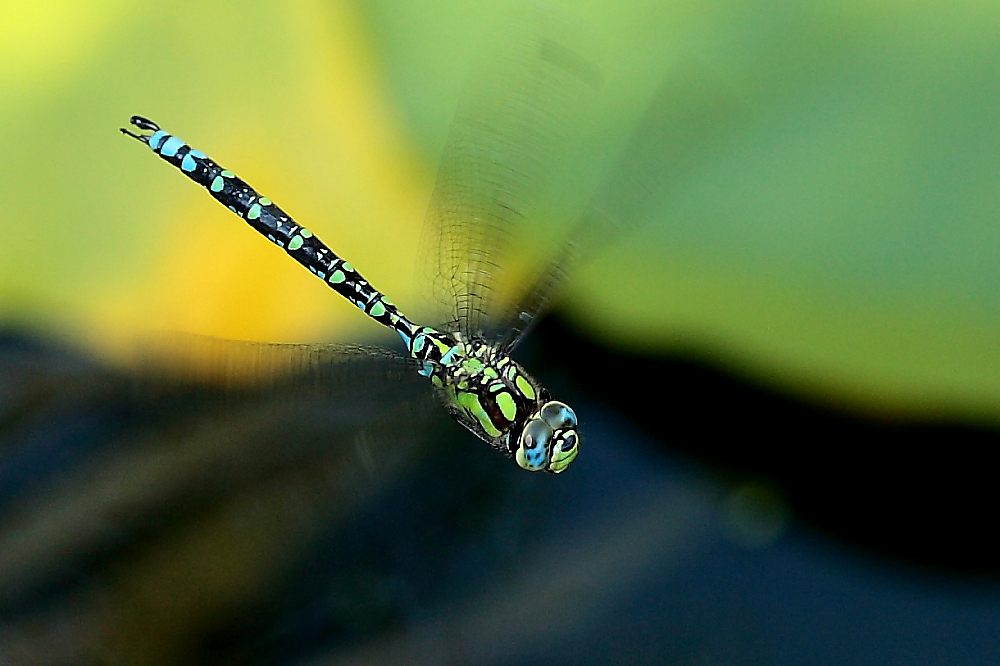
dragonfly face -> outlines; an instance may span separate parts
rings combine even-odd
[[[520,467],[529,471],[543,470],[557,474],[565,470],[578,454],[579,437],[575,412],[566,404],[558,401],[548,401],[526,423],[516,441],[518,446],[514,452],[514,459]]]
[[[482,340],[464,340],[460,333],[446,333],[425,327],[419,329],[410,344],[410,355],[424,362],[422,373],[430,379],[452,416],[460,423],[495,448],[512,457],[521,468],[530,471],[563,472],[577,455],[579,440],[576,415],[568,405],[550,399],[548,393],[514,360],[498,351],[496,347]]]

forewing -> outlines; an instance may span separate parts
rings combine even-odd
[[[536,7],[522,12],[494,32],[465,88],[450,129],[425,222],[422,279],[447,329],[492,340],[499,339],[530,283],[521,272],[524,243],[545,213],[552,174],[563,170],[559,164],[567,158],[570,136],[589,121],[600,76],[587,54],[592,53],[586,29]]]
[[[747,109],[728,84],[711,70],[692,61],[673,66],[660,85],[608,177],[556,252],[544,263],[540,264],[532,285],[513,308],[503,328],[506,332],[500,347],[505,352],[511,351],[551,305],[553,297],[575,267],[632,230],[655,219],[678,183],[690,172],[711,159],[743,125],[748,116]],[[608,279],[615,279],[615,271],[609,266]]]

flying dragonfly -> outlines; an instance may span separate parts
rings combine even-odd
[[[348,263],[293,218],[239,177],[144,116],[131,117],[132,129],[122,129],[204,188],[217,200],[370,317],[400,335],[408,360],[429,382],[453,419],[527,471],[564,472],[580,451],[578,417],[570,406],[556,399],[510,355],[545,311],[575,260],[591,253],[624,228],[649,215],[649,202],[654,202],[679,155],[690,157],[713,124],[733,109],[714,95],[695,94],[693,106],[676,103],[693,91],[674,85],[662,86],[612,174],[563,242],[528,270],[532,279],[518,282],[514,266],[534,250],[546,183],[565,155],[570,127],[578,127],[590,110],[602,76],[573,28],[546,15],[534,15],[530,25],[499,33],[497,44],[470,79],[450,128],[425,222],[425,290],[441,309],[441,322],[428,327],[410,319]],[[386,350],[355,347],[332,354],[340,359],[355,354],[390,357]],[[309,357],[307,345],[268,345],[270,351]]]
[[[506,312],[492,293],[500,276],[504,237],[513,226],[525,224],[527,190],[538,186],[530,162],[553,148],[562,118],[552,110],[574,103],[596,80],[596,70],[585,57],[543,34],[531,32],[504,46],[513,59],[500,59],[479,76],[452,125],[426,221],[440,241],[436,288],[450,303],[450,322],[428,326],[412,321],[347,262],[292,217],[236,175],[145,117],[133,116],[129,121],[136,131],[122,129],[204,188],[217,200],[370,317],[399,335],[419,374],[425,376],[453,418],[493,448],[510,456],[523,470],[562,473],[579,454],[578,417],[569,405],[557,400],[510,355],[548,300],[535,298],[535,307],[518,307],[516,313]],[[484,95],[480,84],[484,80],[504,89],[501,96]],[[515,85],[498,84],[495,79],[509,80],[512,75],[520,79]],[[291,354],[302,347],[288,346]]]

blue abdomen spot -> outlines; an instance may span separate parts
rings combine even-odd
[[[181,166],[182,171],[190,173],[196,168],[197,164],[190,152],[183,158]]]
[[[197,150],[192,149],[189,153],[193,158],[201,159],[205,159],[206,155]]]
[[[162,147],[159,152],[162,155],[166,157],[172,157],[176,155],[180,148],[185,145],[181,139],[171,136],[164,142]]]
[[[169,136],[164,130],[158,130],[150,136],[148,143],[149,147],[156,152],[159,148],[161,143],[165,138]]]
[[[224,179],[220,176],[216,176],[213,180],[210,186],[210,190],[217,193],[223,190],[224,186]]]

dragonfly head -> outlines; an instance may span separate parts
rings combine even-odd
[[[577,455],[579,450],[579,436],[577,430],[577,419],[574,411],[567,404],[557,401],[547,401],[529,418],[518,436],[515,452],[515,460],[520,467],[529,471],[545,471],[556,474],[563,472]]]

